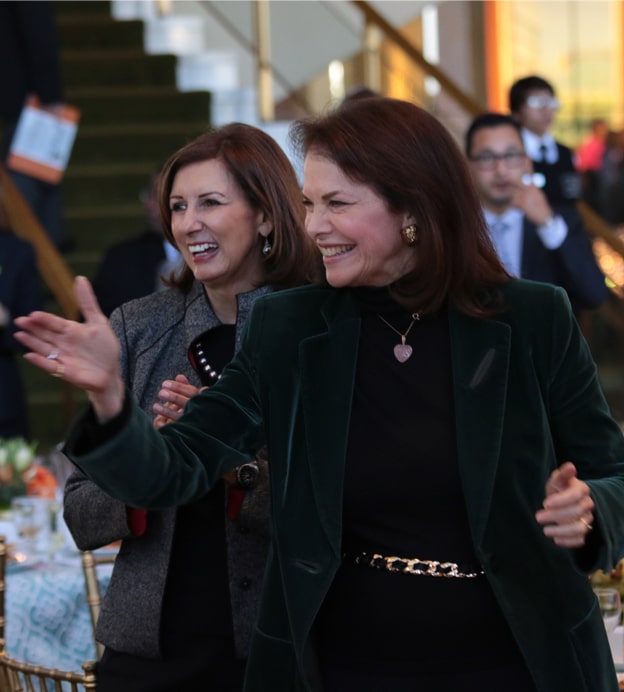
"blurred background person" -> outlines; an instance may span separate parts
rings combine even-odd
[[[605,118],[596,118],[591,121],[589,134],[581,143],[577,149],[575,159],[576,167],[581,176],[582,199],[598,212],[598,201],[597,197],[598,187],[598,177],[603,165],[603,159],[606,148],[606,143],[609,132],[609,126]]]
[[[0,94],[0,155],[6,160],[22,109],[28,96],[36,95],[42,106],[53,111],[62,104],[64,98],[53,2],[49,0],[40,0],[35,2],[0,2],[0,63],[3,67]],[[13,180],[52,241],[60,250],[67,247],[63,225],[62,203],[59,185],[48,183],[16,171],[10,171]]]
[[[275,141],[265,133],[249,125],[233,124],[205,134],[176,152],[164,166],[158,195],[166,238],[180,250],[185,265],[167,290],[127,303],[112,313],[111,324],[122,345],[121,360],[125,382],[146,414],[160,418],[159,425],[178,412],[202,384],[211,385],[239,346],[243,326],[255,299],[273,290],[305,283],[314,277],[319,258],[304,231],[300,188],[293,167]],[[99,692],[235,691],[241,689],[250,635],[255,618],[269,538],[267,465],[262,452],[217,484],[207,496],[176,509],[145,513],[112,499],[77,471],[67,482],[64,503],[65,520],[79,548],[90,549],[123,539],[97,626],[97,639],[107,646],[97,670]]]
[[[141,234],[122,241],[110,247],[106,252],[99,266],[93,281],[93,287],[101,308],[105,315],[109,316],[115,308],[130,300],[142,297],[166,287],[162,277],[168,278],[170,274],[183,264],[180,253],[164,234],[156,187],[158,180],[158,170],[151,177],[149,183],[140,193],[140,200],[143,206],[145,229]]]
[[[615,225],[624,224],[624,130],[618,130],[608,132],[602,166],[597,175],[596,190],[597,210],[608,223]]]
[[[35,253],[31,245],[15,236],[9,229],[0,226],[0,437],[5,438],[20,437],[29,438],[29,429],[26,396],[21,375],[18,354],[23,350],[13,336],[16,330],[12,320],[17,316],[26,315],[34,309],[41,309],[41,279],[37,268]]]
[[[466,133],[465,150],[491,236],[500,258],[508,272],[513,276],[551,283],[565,288],[577,316],[581,309],[596,308],[609,298],[609,290],[593,253],[589,237],[583,227],[580,215],[565,204],[558,208],[551,204],[542,190],[532,183],[533,166],[524,148],[519,126],[510,116],[496,113],[485,113],[474,119]]]
[[[515,81],[509,90],[509,103],[512,116],[520,125],[525,151],[533,162],[534,171],[544,177],[543,189],[550,203],[559,206],[565,205],[572,206],[581,195],[580,177],[574,165],[573,152],[567,147],[554,139],[550,131],[555,113],[560,109],[560,103],[551,84],[539,76],[529,76]]]

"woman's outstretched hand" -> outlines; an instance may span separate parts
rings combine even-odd
[[[81,323],[63,318],[49,313],[38,311],[16,319],[15,323],[20,330],[14,337],[30,351],[24,357],[33,364],[53,376],[59,377],[86,391],[100,422],[104,422],[119,414],[122,410],[125,390],[121,377],[119,361],[120,347],[105,315],[101,312],[90,283],[85,277],[77,277],[74,286],[76,297],[85,321]]]

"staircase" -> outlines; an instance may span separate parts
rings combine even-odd
[[[111,18],[110,3],[97,0],[79,2],[56,1],[57,23],[67,101],[81,110],[81,119],[75,144],[62,186],[66,235],[72,245],[65,257],[73,273],[92,277],[105,249],[112,244],[143,231],[143,221],[139,195],[154,168],[162,164],[169,155],[208,127],[210,118],[210,94],[206,92],[179,92],[175,87],[176,57],[169,55],[146,55],[143,49],[143,21],[117,21]],[[39,452],[45,452],[64,438],[70,419],[85,400],[80,392],[24,363],[23,372],[28,392],[32,439],[39,442]],[[56,312],[57,306],[49,299],[45,308]]]

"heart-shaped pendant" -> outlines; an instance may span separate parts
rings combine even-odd
[[[396,359],[401,363],[405,363],[411,356],[413,351],[412,347],[406,344],[398,344],[394,346],[394,354]]]

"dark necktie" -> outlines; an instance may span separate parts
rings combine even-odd
[[[547,152],[548,150],[546,145],[545,144],[541,144],[539,148],[540,152],[540,161],[544,163],[548,162],[547,161]]]

